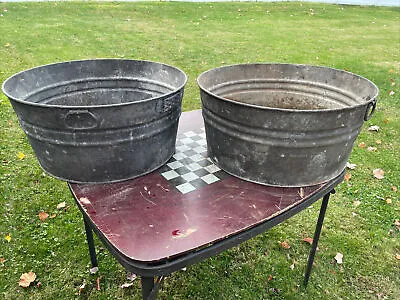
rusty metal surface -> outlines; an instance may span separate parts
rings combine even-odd
[[[286,64],[246,64],[216,68],[201,74],[198,79],[200,89],[210,158],[223,170],[240,178],[263,184],[281,186],[306,186],[320,183],[338,176],[344,169],[355,140],[359,133],[365,119],[371,116],[376,105],[378,88],[369,80],[351,73],[324,67]]]
[[[187,78],[183,72],[176,68],[163,64],[145,61],[110,59],[73,61],[42,66],[18,73],[3,83],[3,91],[9,98],[42,168],[52,176],[74,182],[113,182],[136,177],[150,172],[164,164],[174,153],[176,133],[180,114],[182,97]]]

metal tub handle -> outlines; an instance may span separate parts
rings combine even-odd
[[[100,122],[97,116],[91,112],[87,110],[71,110],[66,113],[64,120],[65,126],[70,129],[80,130],[87,129],[93,129],[98,127],[100,123]]]
[[[367,121],[371,118],[374,113],[375,109],[376,109],[377,99],[375,99],[368,103],[365,113],[364,118],[365,121]]]

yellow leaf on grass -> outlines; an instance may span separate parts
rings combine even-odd
[[[11,234],[7,234],[9,235],[5,236],[5,240],[8,242],[12,241],[11,240]]]
[[[397,192],[397,187],[395,186],[391,186],[391,188],[393,192]]]
[[[31,271],[27,273],[23,273],[20,278],[19,282],[19,286],[24,287],[28,287],[36,278],[36,274],[33,272]]]
[[[388,196],[385,200],[387,204],[391,204],[392,202],[391,198],[388,198]]]
[[[366,146],[365,142],[362,142],[358,144],[358,147],[363,148],[367,147]]]
[[[23,160],[25,156],[25,154],[21,152],[18,152],[17,157],[19,160]]]

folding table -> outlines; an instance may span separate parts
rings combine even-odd
[[[287,188],[266,186],[245,181],[230,175],[219,169],[207,156],[207,146],[201,110],[181,114],[175,155],[161,168],[138,178],[116,183],[100,184],[69,184],[70,189],[83,216],[92,266],[97,266],[92,232],[93,230],[115,258],[129,271],[141,276],[142,292],[143,299],[154,299],[164,276],[224,251],[262,233],[306,208],[319,199],[323,198],[309,257],[304,282],[307,286],[322,225],[330,194],[334,192],[334,187],[343,180],[344,172],[337,177],[327,182],[307,187]]]

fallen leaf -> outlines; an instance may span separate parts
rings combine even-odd
[[[392,89],[389,94],[391,96],[393,96],[395,93]]]
[[[400,260],[400,254],[396,254],[396,256],[395,256],[397,260]]]
[[[346,173],[344,177],[345,181],[349,181],[351,177],[351,174],[350,173]]]
[[[25,156],[25,154],[21,152],[18,152],[17,157],[19,160],[23,160]]]
[[[393,192],[397,192],[397,187],[395,186],[391,186],[391,188]]]
[[[56,214],[51,214],[50,217],[52,219],[56,217]]]
[[[376,140],[376,144],[380,144],[378,145],[382,144],[382,141],[381,140]]]
[[[86,281],[84,280],[82,284],[79,288],[78,295],[81,295],[82,292],[86,286]]]
[[[99,292],[101,290],[100,287],[100,278],[99,276],[96,280],[96,288]]]
[[[338,264],[342,264],[343,254],[339,253],[338,252],[334,258]]]
[[[265,257],[266,256],[270,255],[269,254],[267,250],[264,252]]]
[[[293,270],[295,266],[296,261],[293,259],[293,263],[290,265],[290,269]]]
[[[379,126],[375,125],[371,126],[368,128],[368,131],[372,131],[377,132],[379,131]]]
[[[0,257],[0,262],[3,267],[6,260],[2,257]]]
[[[313,239],[309,237],[308,237],[301,239],[311,245],[313,243]]]
[[[127,275],[127,280],[132,281],[134,281],[137,277],[137,275],[133,273],[128,272]]]
[[[358,144],[358,147],[363,148],[367,147],[366,146],[365,142],[362,142]]]
[[[280,242],[281,247],[285,249],[289,249],[290,248],[290,244],[288,242],[284,241],[282,242]]]
[[[387,204],[391,204],[392,202],[391,198],[386,197],[385,201],[386,201]]]
[[[354,206],[357,207],[361,204],[361,201],[357,200],[356,199],[353,203]]]
[[[27,288],[36,278],[36,274],[33,272],[31,271],[27,273],[23,273],[20,278],[19,282],[19,286]]]
[[[125,289],[123,288],[128,288],[134,284],[133,282],[129,283],[125,283],[120,286],[120,288]]]
[[[64,202],[66,201],[62,202],[57,205],[57,209],[62,209],[66,207],[66,202]]]
[[[270,281],[274,278],[272,277],[274,276],[270,275],[267,280]]]
[[[377,148],[373,146],[369,146],[367,149],[367,151],[373,152],[377,150]]]
[[[304,198],[304,190],[301,186],[300,189],[299,194],[301,198]]]
[[[356,164],[352,164],[348,162],[347,161],[346,166],[347,168],[353,170],[355,169],[357,165]]]
[[[79,199],[81,203],[86,205],[90,205],[91,203],[89,199],[85,197],[82,197]]]
[[[7,43],[3,46],[7,47],[10,47],[10,43]]]
[[[46,220],[49,216],[46,212],[39,212],[38,215],[40,220],[42,221]]]
[[[400,231],[400,222],[397,218],[394,222],[394,224]]]
[[[388,124],[389,123],[389,119],[387,118],[385,119],[384,120],[384,124]]]
[[[5,236],[5,240],[8,242],[12,241],[11,240],[11,234],[7,234],[9,235]]]
[[[373,172],[374,177],[378,179],[383,179],[384,177],[385,172],[381,169],[374,169]]]

